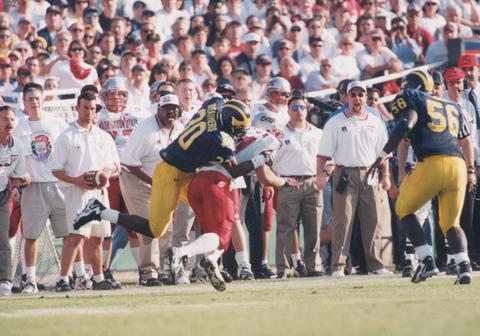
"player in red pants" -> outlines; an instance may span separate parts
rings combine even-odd
[[[172,268],[175,273],[175,277],[183,276],[184,268],[189,258],[199,254],[206,255],[201,264],[205,269],[213,287],[219,291],[225,290],[225,282],[220,272],[217,261],[223,252],[228,246],[230,240],[232,226],[239,217],[238,212],[238,196],[237,191],[232,189],[235,182],[228,172],[220,165],[212,162],[209,166],[202,167],[190,182],[188,193],[188,199],[191,206],[201,227],[202,235],[188,245],[174,250]],[[238,163],[247,161],[261,153],[270,152],[272,157],[280,145],[279,141],[271,135],[265,132],[251,128],[247,133],[242,142],[237,145],[237,153],[234,157]],[[294,182],[280,177],[273,173],[268,166],[265,164],[255,169],[258,179],[264,184],[275,187]]]

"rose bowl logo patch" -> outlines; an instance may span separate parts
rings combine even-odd
[[[52,151],[52,143],[50,139],[47,135],[43,134],[36,134],[31,142],[31,149],[33,157],[37,160],[40,161],[48,160],[49,157]]]

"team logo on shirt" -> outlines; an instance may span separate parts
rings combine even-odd
[[[44,134],[38,134],[33,136],[33,138],[31,142],[31,149],[33,157],[38,161],[43,161],[48,160],[49,157],[52,151],[52,143],[48,135]]]

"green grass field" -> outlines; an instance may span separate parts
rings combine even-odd
[[[186,286],[170,286],[152,289],[131,285],[120,291],[108,292],[73,292],[67,296],[51,292],[42,292],[36,295],[16,295],[0,299],[0,335],[47,335],[51,336],[72,335],[350,335],[403,335],[479,335],[480,299],[480,277],[476,276],[471,286],[453,286],[454,277],[438,277],[417,285],[411,284],[408,280],[399,278],[375,278],[367,276],[352,276],[344,279],[316,278],[245,282],[233,282],[224,293],[217,292],[207,284]]]

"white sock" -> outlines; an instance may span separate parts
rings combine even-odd
[[[422,260],[428,256],[432,256],[433,257],[432,249],[430,245],[426,244],[421,246],[415,247],[415,251],[420,261],[421,260]]]
[[[107,208],[108,209],[103,210],[100,215],[102,219],[110,222],[116,224],[118,221],[119,215],[119,211]]]
[[[245,250],[245,251],[236,252],[235,257],[237,264],[241,267],[250,267],[248,251]]]
[[[95,275],[93,277],[94,281],[98,283],[104,280],[104,276],[103,273],[99,273],[101,274]]]
[[[69,282],[69,280],[68,276],[61,276],[60,274],[59,281],[62,280],[67,283]]]
[[[85,270],[85,274],[89,277],[91,277],[93,275],[93,271],[92,266],[91,264],[84,264]]]
[[[217,249],[220,243],[220,240],[218,235],[214,233],[207,233],[200,236],[196,239],[187,245],[178,249],[181,256],[186,255],[190,258],[196,255],[201,254],[205,254],[213,251]]]
[[[137,247],[131,247],[130,249],[133,257],[138,267],[140,264],[140,248],[139,246]]]
[[[467,252],[462,252],[454,254],[454,258],[457,265],[460,263],[465,261],[470,262],[470,260]]]
[[[291,254],[291,256],[294,267],[296,267],[299,260],[300,262],[301,258],[301,255],[298,251],[298,253]]]
[[[85,275],[86,271],[85,270],[85,266],[83,261],[78,261],[80,262],[74,262],[74,269],[77,276],[77,277],[81,277]]]
[[[405,260],[409,260],[414,261],[415,257],[415,255],[410,253],[406,253],[405,256]]]
[[[454,259],[454,255],[450,254],[447,254],[447,264],[451,262],[452,259]]]
[[[205,257],[211,261],[211,262],[216,264],[223,253],[225,251],[223,250],[216,249],[210,253],[207,253],[206,252]]]
[[[110,250],[102,250],[102,263],[105,269],[108,269],[109,268],[108,265],[105,264],[106,259],[107,260],[110,253]]]
[[[268,259],[263,259],[261,262],[262,265],[268,265]]]
[[[30,282],[35,283],[36,279],[36,267],[34,266],[28,266],[24,268],[24,274],[26,274],[27,282]]]

